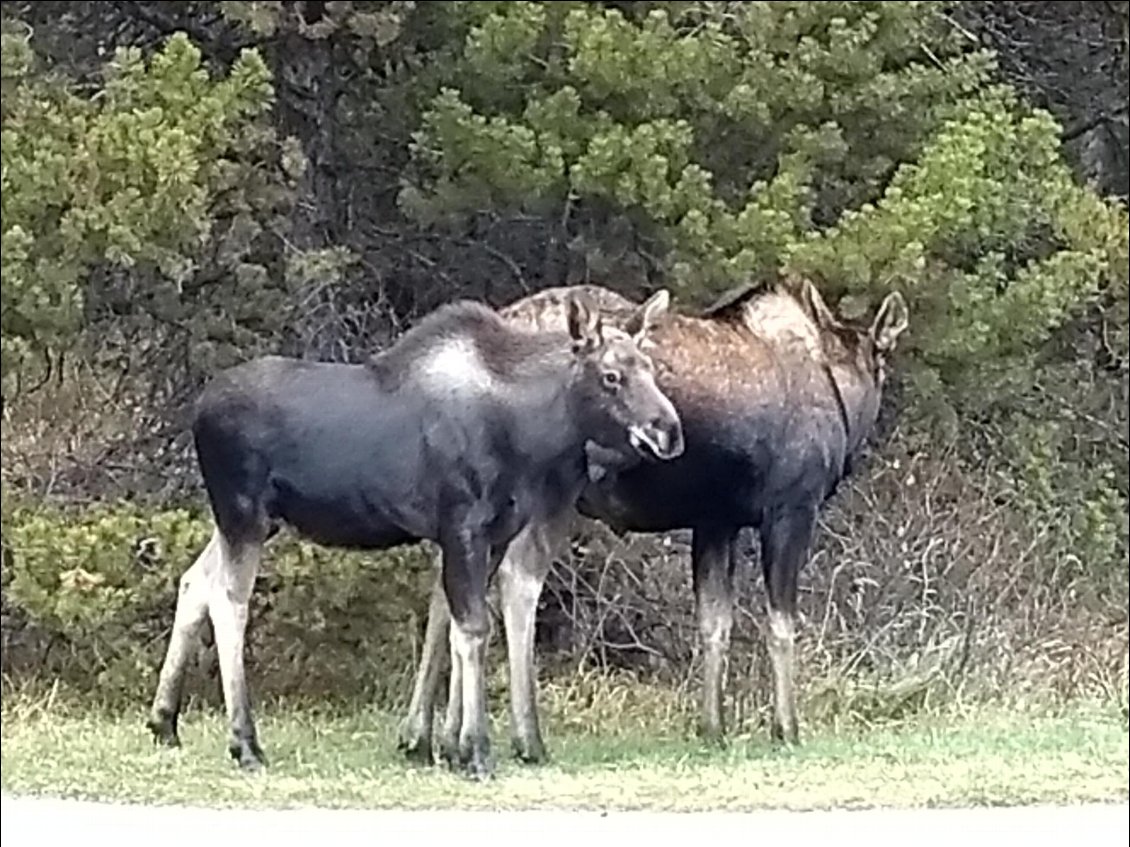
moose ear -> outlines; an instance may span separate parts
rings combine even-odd
[[[818,326],[822,328],[831,328],[841,326],[840,322],[827,305],[815,284],[809,278],[803,278],[800,282],[800,293],[803,303]]]
[[[641,343],[657,319],[668,310],[670,302],[670,292],[666,289],[660,289],[635,311],[624,325],[624,330],[633,337],[637,344]]]
[[[602,340],[602,323],[600,315],[585,297],[574,295],[569,298],[568,309],[568,332],[574,343],[574,351],[579,352],[591,351],[599,346]]]
[[[870,334],[877,350],[884,353],[891,353],[895,348],[898,338],[908,328],[908,308],[902,295],[896,291],[888,295],[883,301],[870,329]]]

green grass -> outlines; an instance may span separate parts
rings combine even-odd
[[[735,738],[726,749],[709,748],[684,734],[681,723],[633,728],[624,715],[616,725],[578,729],[575,720],[551,722],[547,732],[553,763],[532,769],[502,758],[495,781],[478,785],[443,769],[411,767],[394,750],[395,717],[376,711],[337,715],[280,706],[260,709],[260,732],[272,767],[262,775],[243,776],[227,758],[223,720],[217,712],[192,711],[183,719],[181,751],[155,750],[144,729],[142,714],[83,713],[74,709],[6,697],[2,724],[2,781],[4,792],[123,801],[245,807],[489,808],[724,809],[975,805],[1127,800],[1130,775],[1126,719],[1113,708],[1081,706],[1030,714],[1010,710],[940,713],[900,726],[854,731],[809,730],[804,746],[793,750],[773,749],[761,732]],[[508,753],[504,723],[495,728],[496,753]]]

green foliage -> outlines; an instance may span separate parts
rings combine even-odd
[[[1010,472],[1008,481],[1013,492],[1009,503],[1016,513],[1067,550],[1075,572],[1070,567],[1060,574],[1061,580],[1084,575],[1082,582],[1101,597],[1125,599],[1130,588],[1130,573],[1125,566],[1130,553],[1130,493],[1125,440],[1127,413],[1124,394],[1120,413],[1114,414],[1103,405],[1120,401],[1103,393],[1076,362],[1042,367],[1035,387],[1024,394],[1016,407],[995,415],[985,427],[992,451]],[[1121,428],[1122,448],[1117,446]]]
[[[5,374],[18,366],[27,355],[66,346],[78,326],[83,307],[83,285],[93,268],[152,269],[162,282],[151,294],[159,303],[163,290],[178,292],[191,280],[202,244],[210,239],[214,225],[212,203],[243,176],[231,157],[240,147],[264,142],[262,119],[268,114],[273,95],[268,72],[257,52],[245,51],[224,78],[214,79],[203,66],[200,51],[181,33],[146,61],[137,48],[120,48],[107,66],[98,96],[86,96],[38,69],[25,37],[9,30],[3,33],[3,345]]]
[[[937,368],[950,383],[983,375],[978,366],[991,366],[1013,357],[1024,358],[1105,286],[1125,284],[1127,261],[1127,219],[1125,210],[1076,184],[1058,152],[1058,128],[1048,114],[1026,108],[1006,92],[994,90],[955,107],[915,162],[900,166],[878,203],[845,212],[838,224],[793,246],[788,261],[794,268],[820,277],[831,294],[876,294],[895,284],[909,293],[915,318],[914,346],[922,361]]]
[[[680,286],[684,300],[710,300],[720,289],[786,266],[810,274],[848,313],[896,285],[909,296],[914,325],[907,342],[917,355],[909,367],[933,372],[932,383],[959,401],[1004,362],[1025,366],[1041,342],[1105,290],[1126,288],[1127,212],[1076,183],[1060,153],[1059,128],[1049,115],[1024,105],[1009,89],[990,85],[991,55],[964,50],[937,3],[734,3],[633,4],[631,14],[590,4],[505,3],[483,10],[469,23],[461,61],[448,84],[431,100],[413,148],[418,177],[400,195],[405,211],[422,220],[439,221],[482,209],[608,208],[641,222],[665,242],[668,283]]]
[[[1062,384],[1048,402],[1048,344],[1097,303],[1106,302],[1110,355],[1125,364],[1127,280],[1130,257],[1127,209],[1078,183],[1063,156],[1058,123],[994,80],[994,56],[971,47],[945,20],[945,3],[634,3],[622,11],[590,3],[483,3],[468,17],[461,59],[427,105],[413,148],[416,174],[400,195],[406,213],[430,224],[506,208],[563,218],[627,219],[658,244],[664,284],[677,287],[683,302],[712,300],[719,290],[784,268],[810,275],[846,317],[860,317],[892,287],[906,294],[912,315],[900,362],[909,442],[927,449],[964,437],[969,456],[990,454],[1009,462],[1026,513],[1103,573],[1127,555],[1127,478],[1115,431],[1099,449],[1074,449],[1089,423],[1057,423],[1062,411],[1108,391],[1100,380],[1085,393]],[[1079,379],[1094,381],[1085,359],[1066,364]],[[997,434],[985,448],[969,429]]]
[[[83,690],[97,690],[102,696],[148,697],[165,649],[180,576],[203,549],[212,531],[209,521],[184,509],[150,512],[132,506],[95,506],[78,513],[40,507],[14,506],[5,501],[4,530],[5,563],[3,588],[6,603],[53,646],[46,652],[23,660],[41,663],[40,673],[56,676]],[[280,539],[270,545],[253,600],[251,654],[263,653],[257,671],[264,691],[311,693],[331,689],[347,695],[380,690],[390,670],[402,671],[419,616],[425,607],[432,574],[429,557],[419,548],[405,548],[371,557],[328,550],[291,539]]]
[[[379,47],[387,45],[396,39],[400,33],[403,15],[414,4],[402,1],[361,3],[341,1],[325,4],[320,19],[308,23],[297,9],[275,2],[265,2],[238,0],[223,3],[221,11],[226,18],[240,23],[260,37],[276,36],[281,30],[292,29],[311,39],[324,39],[343,28]]]
[[[140,513],[130,511],[119,514],[93,514],[81,524],[60,526],[58,519],[43,513],[15,513],[5,535],[18,564],[13,568],[8,589],[12,601],[31,612],[47,626],[81,640],[99,633],[121,636],[121,632],[110,633],[134,598],[152,596],[157,585],[168,583],[170,574],[147,565],[164,560],[163,551],[146,550],[147,566],[142,568],[133,554],[137,545],[149,538],[151,545],[159,539],[163,547],[177,554],[202,546],[207,541],[206,526],[193,522],[185,512],[167,512],[146,521]]]
[[[984,83],[991,63],[985,54],[959,55],[955,38],[938,23],[938,4],[886,3],[633,3],[633,16],[594,4],[518,2],[482,9],[469,26],[461,61],[429,107],[414,147],[420,177],[401,196],[406,210],[421,218],[443,217],[493,205],[562,204],[569,195],[643,213],[671,239],[676,280],[698,291],[780,264],[786,247],[817,220],[834,220],[840,211],[878,193],[896,163],[912,156],[935,121],[938,108]]]

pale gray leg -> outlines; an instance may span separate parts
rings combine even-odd
[[[795,617],[786,611],[770,609],[768,615],[768,633],[767,644],[773,671],[775,685],[773,735],[777,740],[795,744],[799,739],[795,684],[796,674]]]
[[[433,762],[432,739],[435,699],[444,669],[450,665],[449,656],[451,651],[449,637],[450,614],[442,583],[442,559],[437,551],[434,584],[432,588],[420,662],[415,678],[413,691],[407,714],[400,726],[398,747],[409,758],[427,764]]]
[[[734,553],[737,530],[730,528],[695,528],[693,538],[693,577],[697,612],[704,659],[700,733],[710,740],[722,740],[725,730],[724,711],[723,707],[733,618],[733,593]]]
[[[799,572],[807,560],[812,543],[816,518],[815,506],[781,508],[768,516],[762,528],[762,562],[768,597],[768,621],[767,644],[774,675],[774,716],[771,732],[774,739],[794,744],[800,742],[796,702],[796,622]]]
[[[503,618],[506,635],[509,667],[511,736],[513,750],[518,759],[527,763],[538,763],[545,760],[546,754],[538,720],[536,665],[534,648],[537,605],[551,562],[553,544],[560,532],[560,524],[530,524],[514,539],[500,565],[499,573]]]
[[[440,744],[441,755],[446,763],[454,768],[459,765],[459,740],[462,732],[463,716],[463,661],[456,645],[454,628],[450,626],[448,649],[450,653],[449,668],[449,689]]]
[[[489,729],[486,694],[486,653],[490,634],[489,617],[484,616],[481,620],[477,618],[472,621],[452,620],[451,637],[453,651],[461,665],[462,697],[462,722],[459,735],[459,760],[472,777],[481,778],[489,777],[493,769],[489,748]]]
[[[174,747],[180,745],[177,724],[182,702],[184,679],[190,657],[199,640],[201,629],[208,615],[208,597],[210,580],[221,562],[220,535],[215,530],[211,539],[192,565],[180,578],[172,632],[161,670],[147,725],[158,743]]]
[[[211,583],[208,604],[214,632],[226,707],[230,725],[229,751],[243,769],[254,770],[266,764],[258,742],[252,711],[250,693],[244,666],[245,633],[249,612],[249,603],[261,556],[261,545],[257,543],[231,544],[221,543],[222,561]]]

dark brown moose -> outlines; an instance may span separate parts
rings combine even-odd
[[[590,482],[578,501],[578,512],[621,531],[655,532],[692,529],[693,584],[705,658],[700,730],[710,738],[723,736],[723,690],[733,616],[733,579],[739,530],[753,526],[759,535],[768,610],[767,644],[775,679],[773,738],[797,743],[795,628],[799,572],[809,556],[818,510],[844,477],[876,422],[888,358],[909,321],[905,301],[897,292],[887,295],[869,326],[849,326],[834,316],[810,280],[790,278],[739,290],[699,317],[670,313],[658,320],[649,336],[660,386],[674,402],[683,424],[687,449],[674,461],[616,467],[617,459],[591,450]],[[571,515],[529,526],[514,541],[498,570],[509,655],[511,730],[515,755],[528,762],[541,761],[545,754],[537,716],[533,646],[535,609],[555,546],[561,543]],[[433,704],[443,667],[448,615],[444,595],[433,590],[424,648],[408,713],[401,726],[399,746],[411,757],[431,762]],[[582,290],[609,320],[632,312],[635,304],[601,287],[544,289],[501,310],[512,325],[548,330],[564,324],[567,297]],[[450,701],[440,745],[447,756],[460,734],[458,704]]]
[[[244,668],[244,637],[249,601],[265,543],[284,526],[323,546],[374,550],[430,539],[441,548],[445,630],[452,610],[453,701],[459,705],[461,725],[450,754],[475,777],[491,773],[484,668],[489,625],[487,583],[510,541],[530,523],[540,527],[571,505],[585,483],[585,445],[595,443],[621,460],[663,461],[679,456],[684,444],[679,418],[670,400],[657,388],[650,359],[640,349],[650,325],[668,306],[667,292],[656,294],[619,328],[607,327],[579,292],[565,303],[564,320],[546,332],[526,332],[481,304],[465,301],[444,306],[427,316],[386,351],[361,364],[318,363],[278,357],[256,359],[219,374],[201,394],[193,423],[194,444],[216,527],[211,541],[181,579],[173,629],[147,724],[160,743],[178,746],[177,722],[188,653],[207,615],[212,621],[230,727],[229,753],[246,769],[263,765]]]

